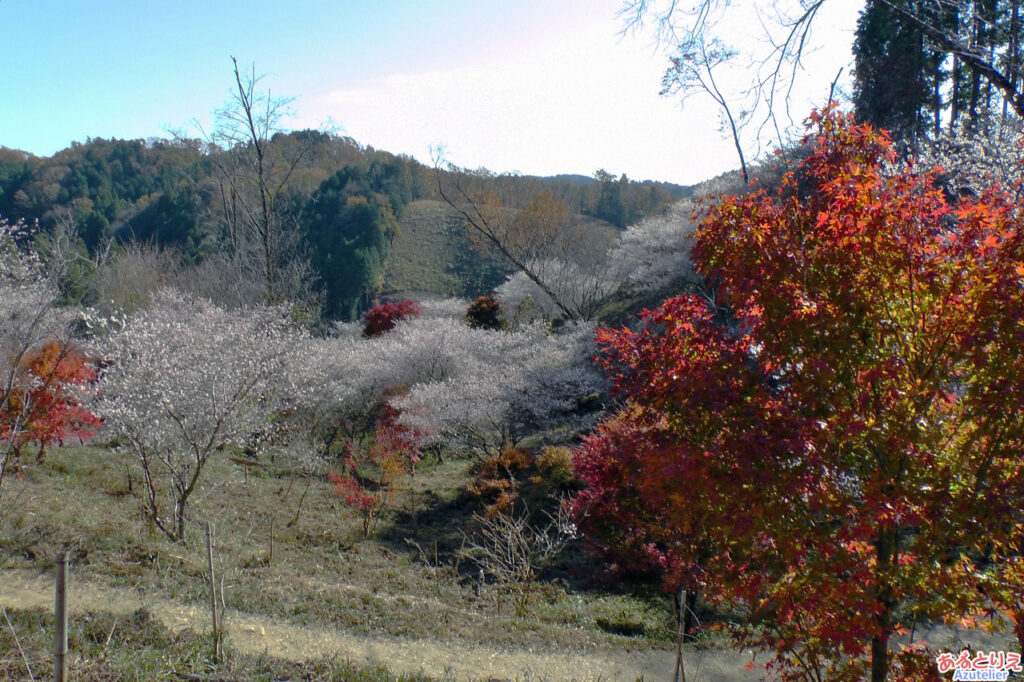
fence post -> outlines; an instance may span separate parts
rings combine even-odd
[[[206,536],[206,545],[208,565],[208,576],[210,587],[210,599],[214,645],[213,656],[214,660],[214,664],[219,664],[220,660],[221,646],[221,635],[218,623],[216,596],[216,586],[214,573],[213,554],[213,528],[209,521],[205,523]]]
[[[69,560],[69,552],[64,552],[57,557],[56,564],[55,619],[56,624],[54,672],[54,682],[64,682],[66,678],[67,652],[68,615],[66,594],[67,590],[67,579]]]

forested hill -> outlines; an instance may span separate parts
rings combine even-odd
[[[229,150],[194,139],[94,139],[68,147],[48,158],[0,147],[0,216],[13,220],[37,221],[44,232],[60,223],[73,224],[80,251],[90,255],[109,244],[143,243],[176,249],[184,262],[197,263],[229,247],[255,198],[247,195],[250,154],[238,147]],[[327,288],[335,314],[352,316],[367,292],[338,292],[352,280],[379,277],[386,251],[381,240],[389,242],[407,204],[417,200],[439,200],[435,170],[405,156],[397,156],[362,145],[350,138],[310,131],[276,134],[265,142],[263,155],[273,194],[275,221],[291,247],[309,255],[318,279],[316,287]],[[636,181],[601,170],[592,177],[569,175],[544,177],[498,174],[481,169],[463,174],[460,182],[478,196],[492,198],[508,209],[521,209],[545,190],[574,214],[589,216],[622,227],[689,195],[692,188],[664,182]],[[352,220],[365,223],[353,229]]]
[[[48,158],[16,150],[0,147],[0,217],[38,223],[44,233],[61,224],[72,226],[78,251],[91,257],[110,244],[146,243],[172,249],[186,263],[197,263],[238,246],[236,242],[260,202],[251,148],[240,145],[227,150],[198,140],[92,140],[74,144]],[[261,148],[272,204],[274,228],[280,232],[280,259],[300,253],[313,267],[313,286],[327,294],[325,311],[335,317],[352,318],[381,284],[384,263],[407,204],[415,200],[440,200],[435,170],[409,157],[373,149],[349,138],[312,131],[274,134]],[[638,182],[600,170],[592,178],[578,175],[539,177],[492,173],[483,169],[460,174],[460,186],[512,210],[524,209],[541,192],[549,193],[571,213],[623,227],[643,217],[663,211],[666,205],[691,193],[692,188],[650,181]],[[479,280],[479,263],[465,269]]]

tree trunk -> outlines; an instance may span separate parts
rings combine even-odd
[[[895,0],[879,0],[919,28],[941,48],[949,52],[968,68],[971,74],[972,86],[979,78],[983,78],[997,88],[1018,117],[1024,119],[1024,95],[995,64],[978,55],[974,50],[972,45],[964,46],[956,38],[930,24]],[[976,106],[977,100],[972,87],[971,98]]]
[[[960,114],[960,74],[961,68],[959,58],[954,54],[951,72],[951,76],[953,83],[951,98],[951,112],[950,116],[949,129],[951,133],[955,134],[956,128]]]
[[[180,498],[175,505],[175,541],[183,543],[185,538],[185,510],[186,498]]]
[[[898,548],[899,528],[886,528],[880,531],[875,543],[876,558],[875,579],[875,590],[879,611],[875,618],[876,630],[871,640],[871,682],[882,682],[887,679],[889,668],[889,659],[888,642],[892,629],[892,614],[896,604],[892,591],[890,571],[896,562]]]
[[[871,682],[882,682],[887,679],[888,667],[888,634],[883,634],[872,637],[871,644]]]
[[[1012,86],[1016,89],[1020,91],[1019,74],[1019,35],[1020,31],[1019,12],[1019,0],[1012,0],[1011,5],[1011,13],[1009,33],[1009,45],[1008,50],[1009,72],[1008,77]],[[1004,122],[1007,117],[1009,104],[1004,100],[1003,111],[1003,116]]]
[[[676,625],[677,629],[676,636],[676,659],[673,682],[685,682],[685,671],[683,663],[682,646],[686,631],[684,610],[687,599],[687,591],[682,589],[672,596],[676,607]]]

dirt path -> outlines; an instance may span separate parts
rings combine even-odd
[[[434,678],[464,680],[549,680],[553,681],[588,680],[671,680],[674,666],[674,653],[664,650],[633,652],[610,651],[538,652],[528,649],[514,650],[480,645],[352,635],[337,630],[299,625],[280,619],[227,610],[226,621],[231,644],[240,652],[257,655],[263,653],[289,660],[308,660],[334,655],[358,665],[383,664],[397,673],[422,672]],[[118,588],[77,580],[70,577],[68,603],[73,611],[104,611],[127,614],[143,606],[171,629],[208,628],[208,614],[200,607],[146,596],[131,588]],[[14,608],[53,607],[53,576],[33,571],[11,570],[0,573],[0,604]],[[733,651],[711,650],[687,652],[687,679],[705,682],[726,682],[758,679],[757,675],[745,669],[749,656]]]

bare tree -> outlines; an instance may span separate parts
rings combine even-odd
[[[557,505],[556,515],[547,514],[548,522],[540,524],[530,523],[528,512],[482,516],[474,513],[473,519],[480,527],[479,534],[465,543],[462,554],[477,563],[484,574],[490,575],[511,592],[516,613],[523,616],[530,599],[532,589],[537,577],[536,571],[552,560],[577,533],[567,506],[564,502]]]
[[[471,191],[463,180],[464,172],[451,164],[443,162],[443,150],[435,150],[435,175],[440,196],[455,211],[469,230],[475,235],[491,246],[545,293],[565,318],[572,319],[573,314],[556,293],[540,276],[529,263],[530,258],[536,254],[524,252],[524,245],[531,251],[536,249],[536,242],[526,244],[513,235],[514,222],[511,210],[502,206],[496,197],[478,197]]]
[[[91,295],[95,302],[94,307],[106,314],[130,314],[149,305],[153,296],[158,290],[179,278],[181,254],[151,244],[128,242],[120,247],[113,255],[100,264],[90,285]]]
[[[767,128],[773,131],[776,144],[782,147],[794,122],[790,107],[793,88],[798,79],[805,50],[809,49],[813,22],[827,0],[803,0],[787,8],[775,2],[755,8],[764,33],[764,41],[743,52],[750,60],[754,83],[744,92],[736,92],[731,99],[747,100],[748,116],[760,111],[757,139],[761,140]],[[740,55],[726,49],[717,33],[723,20],[733,7],[729,0],[695,0],[688,4],[676,0],[626,0],[619,14],[623,21],[623,34],[636,34],[651,28],[657,45],[670,48],[675,55],[665,77],[665,85],[678,84],[672,74],[678,67],[677,60],[705,73],[699,81],[689,80],[686,88],[664,88],[663,94],[687,93],[692,85],[709,93],[722,108],[728,99],[710,74],[713,68]],[[732,118],[731,111],[725,111],[726,119]],[[736,126],[730,126],[736,140]]]
[[[613,239],[588,227],[560,200],[549,191],[538,191],[521,210],[507,206],[492,192],[487,194],[471,189],[471,174],[444,161],[439,149],[435,154],[435,174],[439,195],[454,210],[474,241],[510,263],[531,286],[515,285],[519,289],[535,289],[555,315],[566,320],[583,320],[592,316],[599,298],[606,294],[606,278],[599,276]]]
[[[280,97],[258,90],[261,77],[257,77],[253,66],[247,72],[240,69],[237,59],[232,57],[234,84],[230,98],[223,108],[216,112],[214,129],[207,137],[219,181],[219,207],[224,236],[229,243],[233,274],[240,284],[251,282],[261,291],[263,302],[273,303],[300,298],[308,294],[309,267],[306,260],[296,257],[300,241],[298,231],[284,199],[287,191],[292,188],[295,174],[315,143],[317,136],[311,134],[295,146],[272,145],[273,136],[283,132],[283,122],[291,116],[291,98]]]
[[[728,126],[741,164],[741,172],[745,183],[749,181],[745,157],[740,139],[740,127],[749,112],[741,112],[735,117],[726,96],[721,89],[714,75],[715,68],[730,61],[739,54],[736,50],[728,48],[718,38],[707,42],[702,41],[681,46],[679,52],[671,58],[671,65],[663,76],[661,95],[680,95],[684,101],[691,94],[698,90],[704,91],[717,103],[723,113],[723,128]]]
[[[970,0],[924,0],[912,3],[901,0],[878,0],[922,33],[935,46],[954,58],[954,71],[960,64],[968,69],[976,82],[984,81],[1001,94],[1007,106],[1024,119],[1024,93],[1019,65],[1019,14],[1015,4],[1007,28],[987,19]],[[804,58],[811,45],[812,28],[828,0],[801,0],[797,2],[765,4],[756,8],[766,37],[763,42],[743,52],[750,57],[754,81],[747,93],[737,93],[735,97],[747,97],[760,118],[758,138],[768,129],[773,129],[777,144],[785,143],[785,132],[794,124],[790,109],[794,85],[798,81]],[[657,44],[668,46],[679,55],[697,57],[714,54],[714,47],[722,30],[722,19],[739,6],[726,0],[693,0],[687,3],[674,0],[626,0],[619,14],[624,23],[623,34],[632,34],[651,29]],[[952,16],[970,18],[964,21],[942,22],[936,18]],[[986,32],[987,41],[978,41],[979,30]],[[997,35],[1004,48],[995,49]]]

